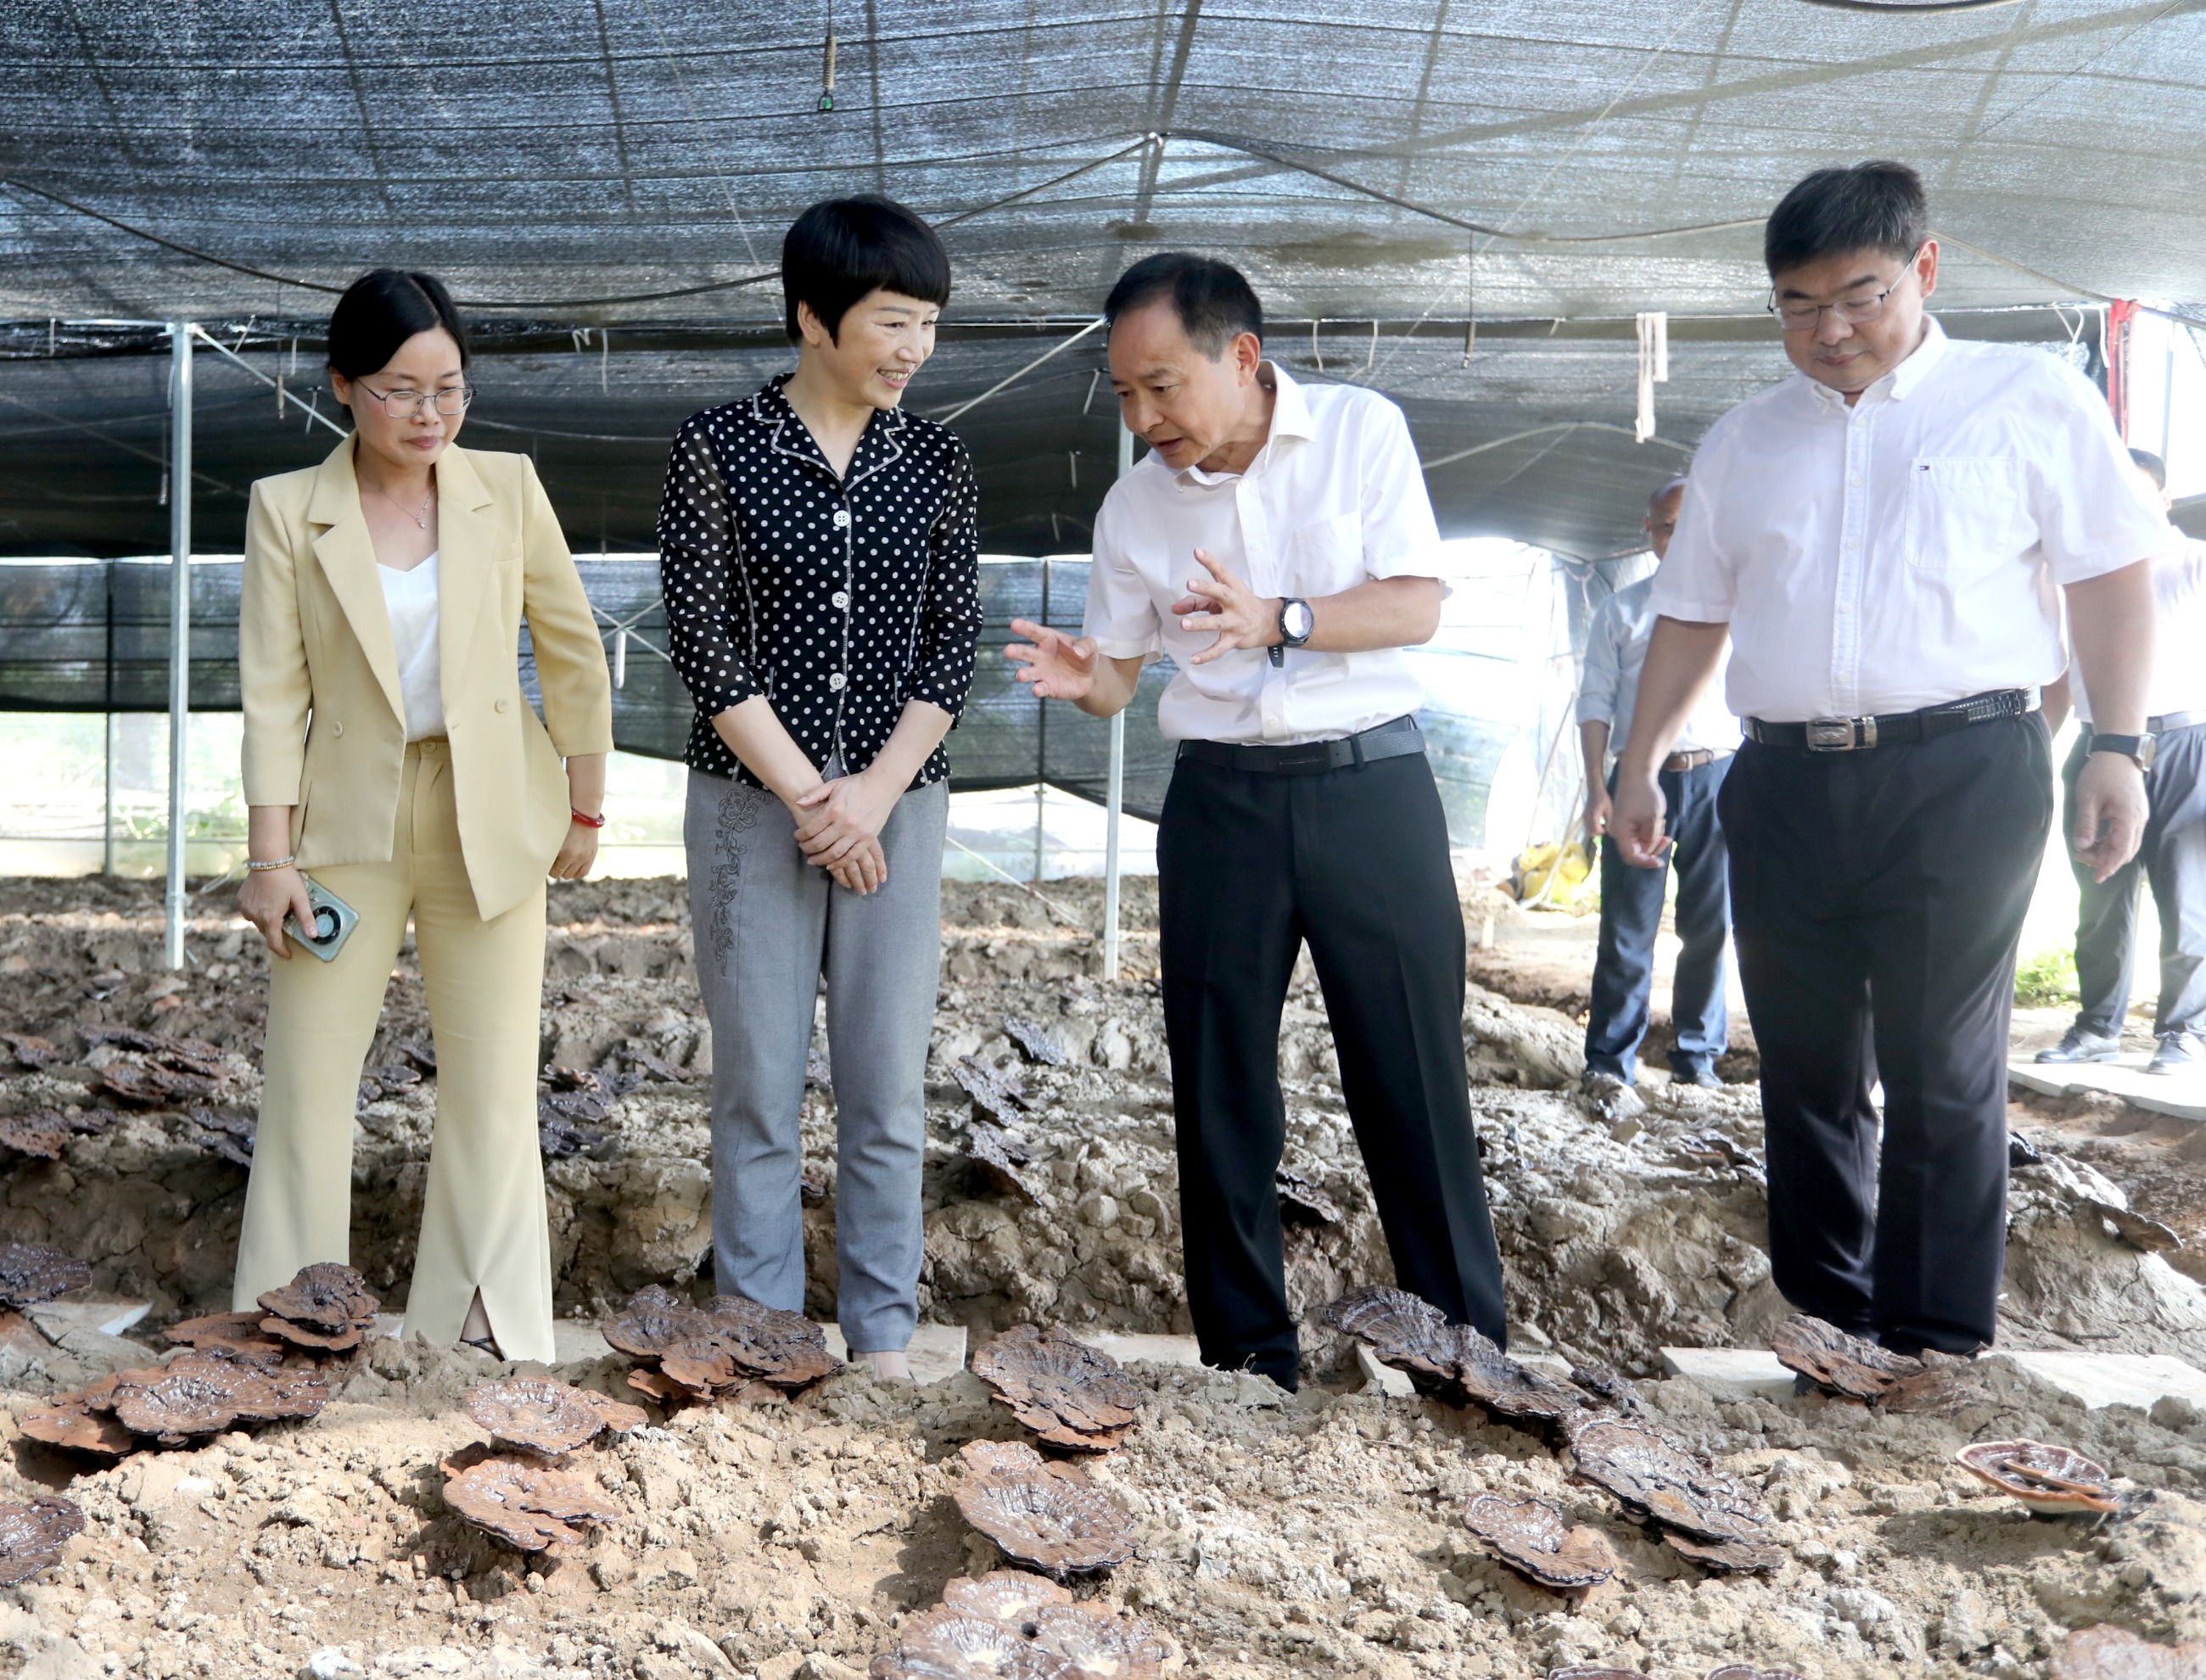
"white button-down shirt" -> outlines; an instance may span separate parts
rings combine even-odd
[[[1607,751],[1612,760],[1622,752],[1630,735],[1637,687],[1656,615],[1649,603],[1655,580],[1650,575],[1613,593],[1597,607],[1589,629],[1576,716],[1577,723],[1607,722],[1611,727]],[[1723,703],[1724,669],[1720,666],[1673,744],[1672,751],[1708,750],[1722,755],[1736,751],[1741,738],[1739,724]]]
[[[2156,652],[2146,710],[2154,718],[2206,710],[2206,543],[2170,530],[2167,534],[2172,548],[2154,560],[2152,572],[2156,599]],[[2073,707],[2079,723],[2090,724],[2092,712],[2078,672],[2072,672]]]
[[[1183,630],[1172,608],[1205,573],[1193,554],[1198,546],[1264,597],[1322,599],[1371,580],[1407,575],[1446,579],[1437,527],[1405,420],[1394,403],[1370,390],[1348,385],[1303,386],[1270,361],[1259,371],[1276,393],[1270,435],[1246,471],[1235,475],[1172,469],[1153,453],[1112,486],[1097,516],[1084,630],[1112,658],[1173,655],[1180,668],[1159,703],[1159,727],[1164,737],[1267,745],[1342,737],[1416,711],[1425,702],[1422,687],[1401,649],[1343,653],[1290,648],[1277,668],[1263,649],[1237,649],[1198,667],[1190,658],[1215,641],[1214,632]]]
[[[1840,394],[1801,374],[1741,404],[1712,426],[1694,460],[1675,536],[1652,596],[1658,615],[1732,628],[1727,700],[1734,715],[1786,722],[1897,712],[2054,680],[2066,665],[2058,587],[2080,582],[2149,558],[2167,546],[2167,522],[2142,494],[2103,398],[2073,369],[2038,349],[1950,341],[1933,319],[1921,346],[1848,408]]]

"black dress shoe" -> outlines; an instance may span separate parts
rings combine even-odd
[[[2206,1065],[2206,1056],[2202,1056],[2200,1042],[2193,1034],[2185,1032],[2168,1034],[2161,1038],[2156,1049],[2145,1071],[2155,1075],[2169,1075],[2191,1071]]]
[[[2056,1046],[2038,1051],[2034,1059],[2039,1063],[2111,1063],[2116,1060],[2120,1051],[2119,1037],[2100,1035],[2072,1026]]]

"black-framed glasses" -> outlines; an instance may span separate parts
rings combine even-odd
[[[463,413],[474,397],[473,386],[463,384],[426,393],[402,388],[380,393],[362,383],[358,388],[374,401],[386,415],[395,418],[410,418],[420,414],[426,407],[432,406],[441,415],[455,416]]]
[[[1803,301],[1779,302],[1773,287],[1768,310],[1787,332],[1810,331],[1818,326],[1824,311],[1831,311],[1849,325],[1858,326],[1872,324],[1883,315],[1889,296],[1904,284],[1923,248],[1919,247],[1909,258],[1900,275],[1880,291],[1869,295],[1851,297],[1830,303],[1818,304]]]

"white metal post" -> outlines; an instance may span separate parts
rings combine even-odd
[[[171,579],[170,642],[170,771],[165,914],[165,962],[171,969],[184,967],[184,921],[187,900],[186,884],[187,727],[189,695],[190,568],[191,543],[193,369],[192,325],[178,321],[170,325],[172,353],[170,434]]]
[[[1118,979],[1120,952],[1120,837],[1124,776],[1125,717],[1123,709],[1110,718],[1108,770],[1106,789],[1106,843],[1104,923],[1103,978],[1108,982]],[[1133,435],[1122,421],[1118,432],[1117,470],[1121,477],[1130,471],[1133,464]]]

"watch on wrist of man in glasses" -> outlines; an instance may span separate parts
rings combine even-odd
[[[2156,736],[2150,734],[2138,735],[2095,734],[2091,735],[2090,749],[2092,754],[2107,753],[2125,756],[2131,760],[2142,771],[2150,770],[2156,754]]]
[[[1275,667],[1283,665],[1285,649],[1305,646],[1315,631],[1315,612],[1307,599],[1291,597],[1282,599],[1279,618],[1279,640],[1272,645],[1268,651],[1271,662]]]

